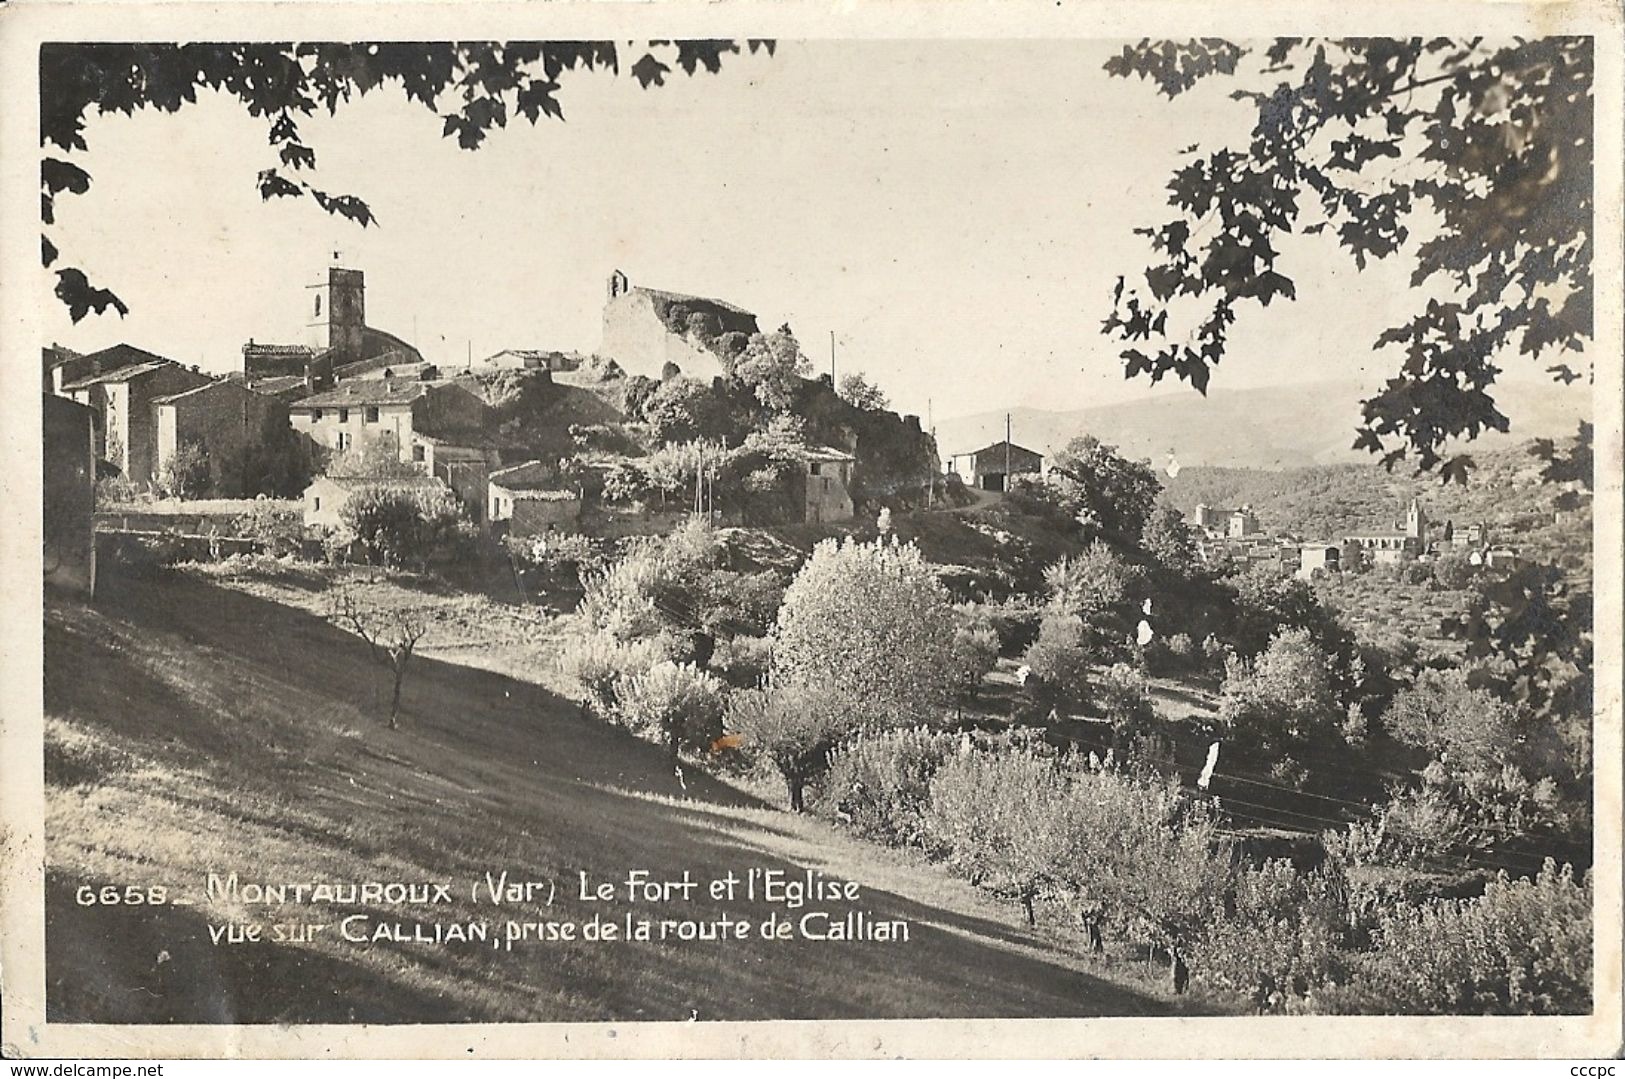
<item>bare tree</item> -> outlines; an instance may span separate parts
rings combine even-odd
[[[393,678],[389,717],[389,729],[397,729],[402,687],[407,668],[428,628],[427,623],[421,612],[365,605],[358,601],[349,588],[341,588],[333,603],[333,621],[360,637],[367,645],[373,662],[389,669]]]

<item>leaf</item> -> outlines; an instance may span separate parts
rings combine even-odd
[[[41,239],[42,249],[42,262],[43,266],[48,267],[55,261],[59,253],[53,242],[46,236],[42,235]]]
[[[267,201],[276,197],[297,197],[305,192],[299,185],[283,177],[274,169],[265,169],[258,174],[258,187],[263,200]]]
[[[74,268],[57,271],[58,281],[54,294],[68,307],[72,321],[77,324],[92,311],[102,315],[108,307],[114,308],[121,317],[128,314],[128,308],[115,294],[106,289],[92,286],[82,271]]]
[[[85,194],[89,189],[91,178],[87,172],[78,166],[64,160],[52,157],[47,157],[41,160],[41,182],[45,190],[53,194],[65,190],[75,194]]]
[[[664,86],[665,77],[671,70],[669,66],[660,61],[651,53],[646,53],[631,67],[631,72],[645,90],[652,86]]]

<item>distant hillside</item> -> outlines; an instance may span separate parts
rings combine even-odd
[[[1591,498],[1540,480],[1541,463],[1523,446],[1473,453],[1477,466],[1467,484],[1441,484],[1436,477],[1397,467],[1392,474],[1373,463],[1274,470],[1210,467],[1182,467],[1177,477],[1161,476],[1167,500],[1189,516],[1198,503],[1227,508],[1245,504],[1253,507],[1263,528],[1313,539],[1332,539],[1348,531],[1387,527],[1403,519],[1405,506],[1415,497],[1433,522],[1484,523],[1498,542],[1509,542],[1530,557],[1578,568],[1590,566]]]
[[[1172,452],[1182,466],[1207,465],[1270,469],[1371,461],[1371,455],[1351,450],[1360,415],[1360,401],[1374,392],[1370,385],[1354,380],[1249,389],[1213,389],[1206,398],[1188,389],[1133,402],[1067,411],[1020,408],[1012,411],[1013,441],[1048,453],[1081,434],[1091,434],[1134,458],[1150,458],[1161,467]],[[1578,421],[1591,415],[1587,387],[1512,381],[1496,388],[1497,401],[1512,421],[1511,435],[1489,434],[1471,443],[1474,454],[1509,447],[1532,438],[1572,435]],[[943,455],[971,451],[1004,437],[1005,412],[1000,411],[942,420],[935,427]]]

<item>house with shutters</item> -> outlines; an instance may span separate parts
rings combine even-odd
[[[61,394],[91,409],[97,456],[116,467],[126,480],[139,485],[151,484],[157,476],[157,440],[153,405],[156,400],[209,384],[214,380],[194,367],[189,368],[164,357],[123,343],[75,359],[85,374],[62,383]]]

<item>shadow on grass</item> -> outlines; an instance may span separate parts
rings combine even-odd
[[[709,880],[758,867],[797,876],[810,866],[849,864],[854,879],[885,877],[887,888],[865,886],[856,906],[876,920],[909,923],[908,942],[803,940],[546,945],[545,951],[406,949],[356,963],[301,945],[236,945],[228,956],[210,942],[198,911],[79,908],[71,898],[76,870],[57,861],[48,906],[48,965],[53,1019],[58,1021],[203,1022],[411,1022],[483,1019],[765,1019],[1134,1015],[1168,1013],[1169,1003],[1097,977],[1070,950],[978,913],[966,887],[937,878],[910,896],[907,872],[895,873],[888,852],[847,843],[829,858],[814,824],[761,822],[764,803],[692,767],[679,779],[662,749],[580,715],[576,705],[530,682],[424,657],[408,673],[401,730],[365,725],[317,751],[287,749],[320,740],[330,716],[371,715],[369,679],[381,677],[361,641],[306,612],[187,577],[121,582],[97,613],[62,611],[47,621],[47,707],[81,729],[98,730],[155,755],[174,753],[211,780],[149,807],[141,826],[162,831],[167,813],[231,823],[231,842],[302,849],[301,873],[350,879],[449,880],[463,891],[441,919],[512,916],[468,898],[467,883],[506,868],[569,885],[582,873],[613,882],[632,868]],[[705,921],[730,913],[758,925],[780,907],[705,897],[649,914]],[[167,645],[186,660],[180,672],[154,672],[151,653]],[[589,917],[592,910],[566,889],[550,917]],[[259,864],[260,850],[225,851],[246,867]]]

